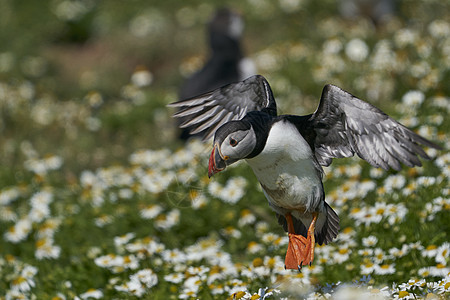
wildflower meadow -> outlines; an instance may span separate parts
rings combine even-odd
[[[208,56],[205,25],[216,8],[224,4],[219,1],[146,1],[47,0],[41,1],[0,1],[0,299],[386,299],[450,299],[450,158],[448,137],[450,101],[450,4],[445,1],[396,1],[395,14],[380,24],[360,15],[349,19],[339,13],[338,1],[289,0],[227,1],[245,19],[244,52],[271,85],[281,113],[306,114],[315,111],[323,86],[330,82],[373,104],[418,133],[442,146],[444,150],[424,149],[432,159],[415,168],[404,167],[398,172],[373,168],[359,158],[337,159],[325,171],[326,200],[340,216],[341,230],[335,242],[317,247],[313,264],[298,271],[283,269],[288,237],[276,220],[254,175],[244,161],[209,179],[206,172],[212,141],[191,140],[185,143],[177,139],[178,131],[167,104],[177,100],[178,89],[185,78],[200,68]]]

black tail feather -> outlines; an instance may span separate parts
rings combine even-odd
[[[326,213],[327,215],[326,220],[322,228],[321,232],[316,232],[315,236],[316,240],[316,241],[319,245],[326,244],[327,244],[333,240],[337,235],[340,228],[339,222],[339,218],[335,211],[326,203],[325,202]]]

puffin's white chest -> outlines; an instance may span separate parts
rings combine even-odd
[[[279,121],[272,126],[264,149],[258,156],[247,160],[261,184],[269,201],[272,206],[289,209],[311,210],[317,207],[322,189],[320,170],[317,170],[318,166],[314,163],[312,150],[293,124],[286,121]]]

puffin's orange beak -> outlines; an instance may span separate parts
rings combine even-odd
[[[219,145],[215,144],[212,151],[209,159],[208,172],[208,176],[209,178],[213,176],[215,174],[225,169],[226,167],[225,159],[222,156],[220,152]]]

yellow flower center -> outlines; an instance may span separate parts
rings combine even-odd
[[[214,265],[211,269],[210,274],[216,274],[220,273],[222,269],[221,267],[216,265],[215,267]]]
[[[258,243],[254,241],[251,241],[250,243],[249,241],[248,248],[252,248],[258,245]]]
[[[382,208],[379,208],[376,212],[377,215],[381,215],[386,211]]]
[[[348,249],[346,248],[342,249],[339,249],[339,253],[341,254],[345,254],[348,253]]]
[[[13,285],[18,285],[24,282],[26,282],[26,278],[25,278],[21,276],[20,276],[14,280],[13,279],[13,283],[12,281]]]
[[[36,248],[39,248],[45,245],[46,242],[45,239],[41,239],[37,241],[36,244]]]
[[[351,227],[346,227],[343,231],[343,233],[348,234],[354,231],[353,230]],[[355,208],[359,210],[358,211],[361,209],[357,208]]]
[[[193,189],[192,188],[189,192],[189,197],[190,195],[191,200],[195,199],[198,195],[199,194],[197,190]]]
[[[275,266],[275,262],[276,262],[274,258],[270,258],[267,263],[269,268],[273,268]]]
[[[245,296],[245,292],[244,291],[240,291],[235,293],[228,299],[240,299],[244,297]]]
[[[353,208],[350,213],[353,214],[355,214],[361,211],[361,209],[359,208]]]
[[[249,209],[245,209],[241,211],[241,216],[243,217],[251,214],[251,211]]]
[[[254,267],[264,266],[263,265],[263,260],[260,258],[255,258],[252,263]]]

